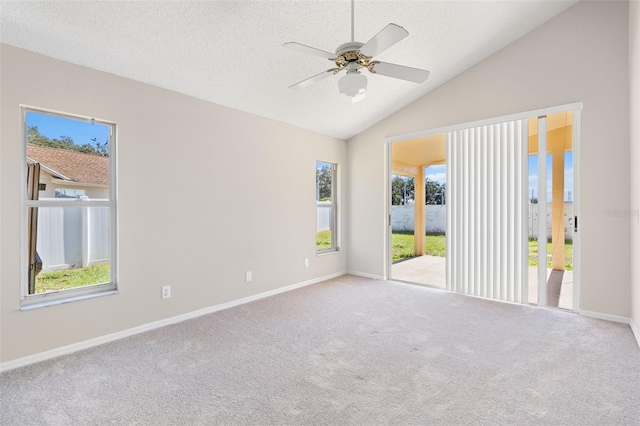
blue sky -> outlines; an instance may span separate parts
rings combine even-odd
[[[108,141],[108,126],[99,123],[93,124],[88,122],[45,114],[41,114],[33,112],[27,112],[27,127],[37,126],[41,134],[49,138],[60,139],[61,136],[70,136],[78,146],[87,143],[94,145],[96,144],[90,140],[97,137],[97,141],[103,144]]]
[[[565,152],[565,157],[564,196],[565,201],[574,200],[573,169],[573,151]],[[537,172],[538,162],[538,155],[529,155],[529,183],[528,198],[531,198],[532,191],[533,189],[533,196],[537,198],[538,194],[538,176]],[[547,154],[547,201],[552,201],[552,161],[551,154]]]
[[[435,181],[441,184],[446,183],[446,165],[442,164],[443,165],[434,165],[430,166],[425,169],[425,177],[432,181]]]

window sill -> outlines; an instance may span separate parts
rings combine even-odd
[[[82,295],[76,296],[71,296],[67,298],[63,298],[52,300],[47,300],[39,302],[29,303],[23,303],[20,309],[22,311],[27,311],[32,310],[58,305],[69,303],[77,301],[90,299],[118,294],[119,294],[119,290],[110,290],[106,291]]]
[[[329,251],[319,252],[316,253],[316,256],[319,257],[329,255],[336,254],[340,253],[340,249],[338,247],[337,249]]]

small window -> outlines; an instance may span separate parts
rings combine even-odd
[[[80,198],[84,196],[85,196],[85,190],[81,189],[56,188],[58,189],[55,189],[55,198],[75,198],[73,199]]]
[[[23,176],[26,182],[25,199],[25,232],[23,301],[25,305],[83,297],[96,293],[109,292],[116,289],[116,265],[115,154],[115,125],[89,118],[70,116],[23,108],[26,171]]]
[[[337,241],[337,212],[336,175],[337,168],[336,164],[316,161],[316,194],[317,216],[316,248],[318,253],[334,251],[338,250]]]

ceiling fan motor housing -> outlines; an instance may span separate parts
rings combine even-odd
[[[348,42],[341,45],[337,48],[335,53],[340,56],[342,53],[355,50],[359,50],[364,44],[359,42]]]
[[[337,57],[334,61],[339,68],[343,68],[348,64],[354,62],[356,63],[358,68],[362,67],[367,68],[371,59],[371,58],[363,55],[359,49],[365,44],[358,42],[348,42],[339,46],[336,50]]]

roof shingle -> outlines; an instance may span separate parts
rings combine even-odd
[[[27,156],[34,161],[65,176],[70,180],[76,182],[109,185],[109,158],[96,155],[77,152],[63,149],[47,147],[33,144],[27,144]]]

